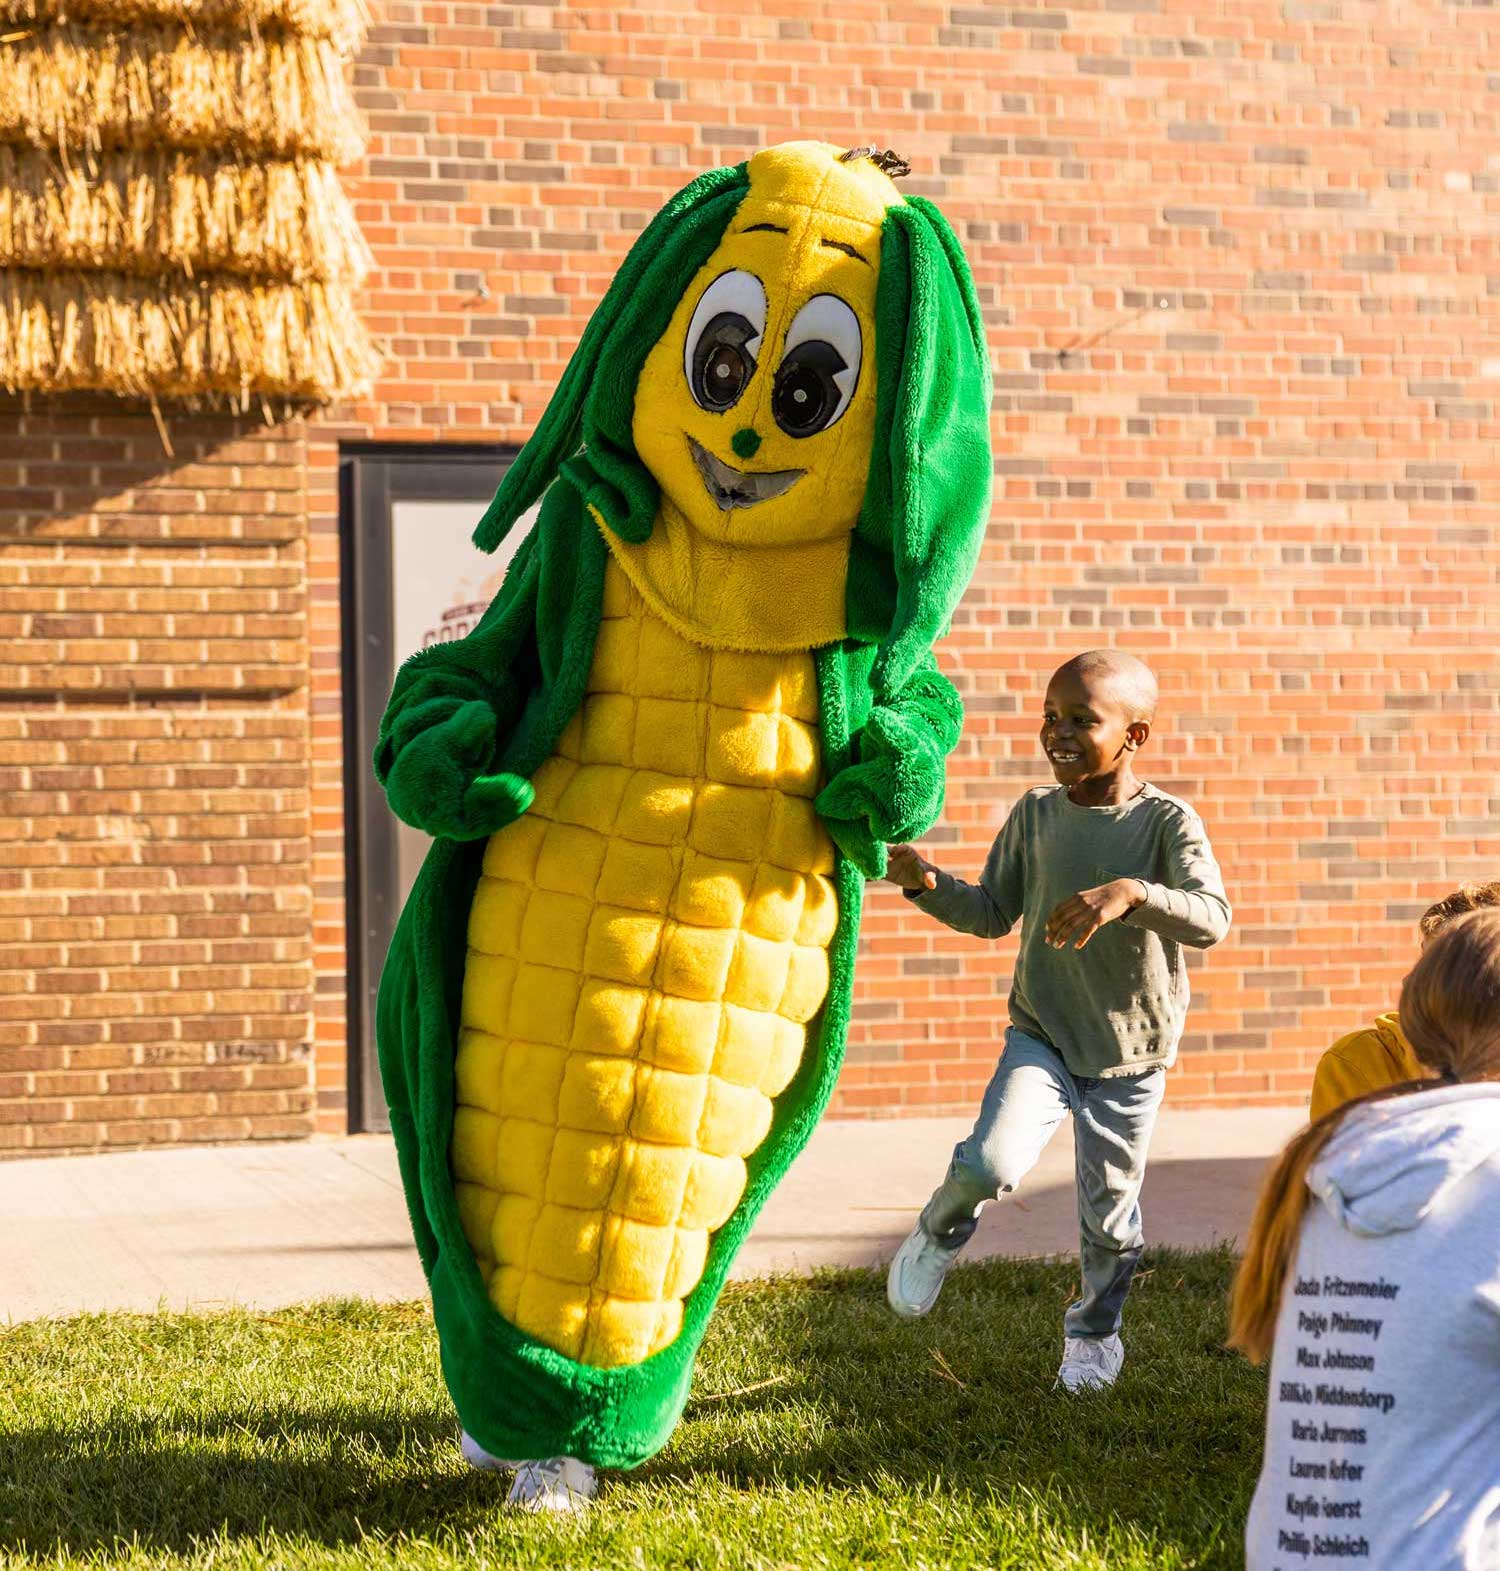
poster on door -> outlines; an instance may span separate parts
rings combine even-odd
[[[486,556],[473,545],[471,535],[484,507],[473,502],[423,501],[396,501],[391,507],[392,651],[394,667],[431,644],[452,642],[472,631],[497,593],[512,558],[533,524],[537,508],[522,516],[496,553]],[[430,842],[427,836],[405,824],[397,824],[397,892],[400,905],[404,905]]]
[[[495,554],[485,555],[472,544],[471,535],[483,509],[470,502],[397,501],[392,507],[393,652],[397,665],[422,648],[462,638],[473,629],[497,593],[513,555],[533,523],[536,508],[524,515]]]

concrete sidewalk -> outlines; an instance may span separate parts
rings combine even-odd
[[[367,1136],[305,1142],[50,1158],[0,1163],[0,1202],[6,1245],[0,1280],[0,1322],[94,1310],[241,1304],[265,1309],[333,1295],[395,1300],[425,1297],[389,1138]],[[888,1260],[943,1171],[953,1144],[968,1131],[967,1119],[826,1121],[768,1204],[734,1268],[737,1278],[835,1264],[870,1264]],[[1196,1112],[1167,1109],[1155,1134],[1143,1204],[1149,1241],[1193,1247],[1243,1235],[1265,1161],[1306,1118],[1302,1108]],[[1030,1255],[1073,1252],[1077,1246],[1070,1133],[1059,1133],[1017,1196],[986,1209],[973,1253]]]

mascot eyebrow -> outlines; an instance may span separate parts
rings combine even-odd
[[[825,248],[833,249],[860,261],[869,267],[869,260],[855,247],[840,241],[822,238],[821,245]],[[749,226],[737,232],[743,234],[759,232],[770,232],[785,235],[789,232],[785,227],[765,222]]]
[[[376,1022],[381,1071],[418,1250],[430,1281],[443,1373],[466,1433],[490,1456],[634,1467],[663,1446],[683,1411],[698,1350],[731,1267],[758,1213],[825,1111],[844,1059],[865,880],[886,872],[886,844],[920,837],[938,819],[963,705],[933,656],[975,568],[991,505],[990,366],[980,305],[957,237],[934,204],[894,188],[906,162],[880,151],[794,141],[702,175],[667,201],[625,255],[535,428],[476,528],[475,544],[493,552],[515,525],[526,529],[493,602],[471,634],[418,652],[398,672],[373,761],[394,813],[434,839],[382,967]],[[777,366],[747,347],[755,332],[808,311]],[[752,231],[782,234],[781,248],[737,246]],[[823,248],[861,259],[863,271],[828,263]]]

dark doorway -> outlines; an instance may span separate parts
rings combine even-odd
[[[394,925],[430,842],[391,815],[369,767],[379,726],[398,664],[428,643],[461,637],[472,628],[494,595],[526,528],[523,520],[497,554],[487,557],[474,548],[469,536],[517,450],[510,447],[348,447],[340,451],[343,630],[343,685],[348,983],[349,1128],[353,1131],[385,1131],[389,1124],[374,1047],[374,1005],[381,969]]]

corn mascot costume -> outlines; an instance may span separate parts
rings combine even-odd
[[[843,1056],[864,878],[884,873],[885,842],[921,835],[937,817],[962,706],[931,655],[975,566],[990,500],[989,368],[974,289],[957,241],[936,208],[894,186],[895,155],[799,142],[694,180],[659,212],[628,253],[540,421],[477,527],[476,544],[491,551],[538,497],[542,508],[481,623],[464,640],[423,650],[399,669],[374,763],[395,813],[436,838],[397,927],[381,980],[377,1024],[381,1069],[419,1250],[431,1284],[445,1377],[464,1427],[491,1455],[631,1467],[662,1447],[680,1415],[708,1317],[753,1219],[824,1111]]]

